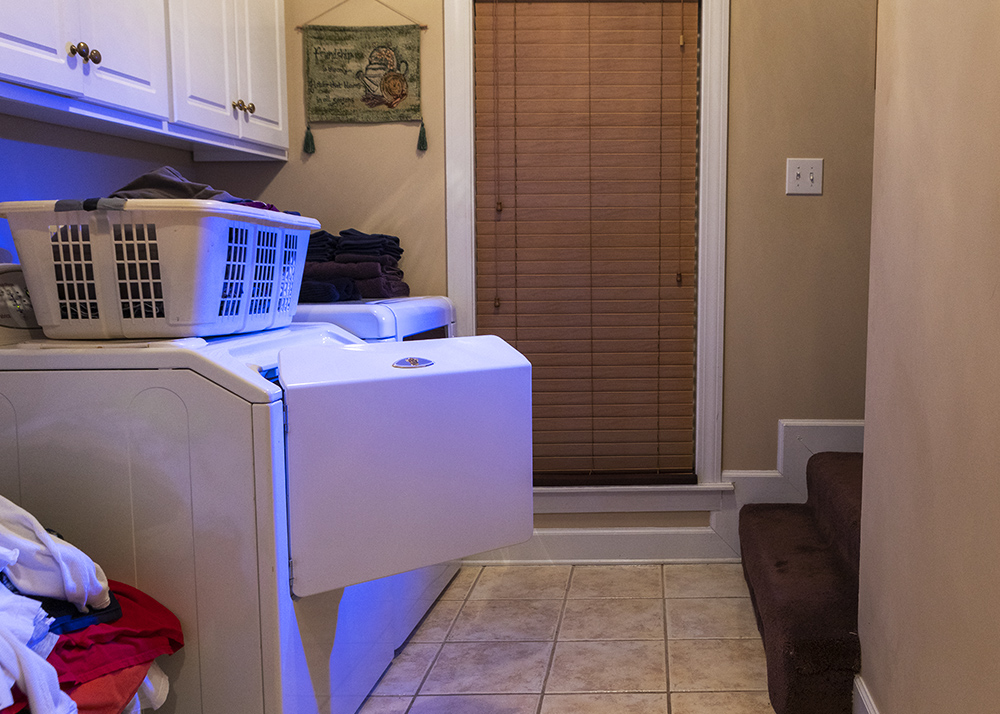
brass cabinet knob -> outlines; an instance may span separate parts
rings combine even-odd
[[[248,103],[246,107],[246,110],[252,115],[255,111],[255,105],[252,103]]]
[[[247,108],[245,102],[241,99],[233,102],[232,103],[233,108],[242,111],[246,111]]]
[[[86,43],[81,41],[75,45],[70,46],[69,51],[71,55],[79,55],[84,62],[91,61],[95,64],[99,64],[102,58],[100,52],[95,49],[91,49]]]

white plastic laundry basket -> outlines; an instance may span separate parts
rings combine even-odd
[[[0,215],[8,219],[37,319],[47,337],[74,339],[148,338],[223,335],[268,329],[289,325],[296,308],[310,232],[320,227],[314,219],[217,201],[174,199],[129,199],[117,210],[112,202],[103,202],[94,210],[84,210],[70,202],[38,201],[0,203]]]

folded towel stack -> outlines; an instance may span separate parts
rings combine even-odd
[[[382,234],[367,234],[354,229],[348,229],[335,236],[325,231],[316,231],[310,238],[299,303],[334,302],[367,298],[383,298],[404,297],[409,295],[409,286],[403,281],[403,273],[398,264],[403,252],[399,237]]]

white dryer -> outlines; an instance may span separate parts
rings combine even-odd
[[[400,341],[450,337],[455,335],[455,312],[453,303],[445,296],[414,296],[410,297],[325,303],[299,304],[292,320],[296,322],[319,322],[335,324],[367,342]]]

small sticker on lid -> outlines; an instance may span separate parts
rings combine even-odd
[[[425,358],[413,357],[409,357],[398,360],[392,364],[393,367],[407,369],[425,367],[433,365],[433,361]]]

